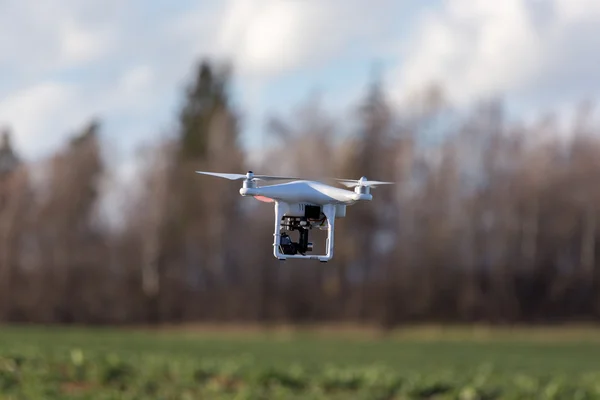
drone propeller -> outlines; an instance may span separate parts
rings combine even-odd
[[[362,177],[358,180],[346,179],[335,179],[342,184],[348,187],[354,187],[358,186],[365,187],[370,187],[375,188],[380,185],[385,185],[394,184],[394,182],[374,181],[369,180],[368,181],[366,177]]]
[[[214,176],[224,178],[231,180],[241,180],[245,179],[252,180],[272,181],[277,180],[296,180],[300,178],[279,176],[261,175],[254,175],[252,171],[250,171],[246,174],[225,173],[221,173],[200,171],[195,171],[196,173]]]

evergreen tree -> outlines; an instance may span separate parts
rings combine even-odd
[[[229,107],[228,90],[229,72],[224,68],[216,68],[205,60],[200,63],[197,71],[195,80],[186,91],[185,102],[180,114],[179,119],[180,157],[184,160],[196,160],[206,158],[208,150],[208,139],[210,126],[217,112]]]
[[[229,71],[204,60],[199,65],[193,81],[186,91],[178,122],[178,127],[168,174],[166,196],[153,200],[161,202],[162,216],[156,217],[156,221],[160,221],[160,226],[152,228],[152,240],[147,240],[144,246],[145,263],[152,266],[146,268],[145,277],[152,276],[153,285],[146,285],[144,292],[147,302],[149,322],[156,322],[165,317],[177,320],[191,315],[200,315],[197,303],[187,305],[183,299],[192,296],[201,296],[214,288],[219,277],[223,279],[225,264],[230,262],[232,254],[225,247],[228,227],[238,215],[231,201],[235,193],[225,186],[227,182],[215,181],[203,183],[193,171],[200,169],[215,169],[239,170],[243,158],[237,142],[238,129],[236,116],[231,107],[228,90],[229,82]],[[160,310],[169,310],[167,316]]]

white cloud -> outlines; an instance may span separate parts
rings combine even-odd
[[[324,2],[316,1],[241,0],[230,2],[225,13],[218,43],[222,52],[231,56],[241,73],[256,77],[271,77],[291,71],[318,66],[337,57],[346,55],[361,45],[382,39],[383,35],[393,27],[391,14],[380,11],[392,8],[393,2],[388,0],[378,0],[370,3],[354,0],[345,1],[335,0]],[[364,18],[370,14],[375,18]]]
[[[117,90],[121,95],[125,95],[132,102],[138,103],[146,99],[146,103],[152,94],[151,90],[154,85],[155,79],[158,79],[153,69],[150,65],[137,65],[124,72],[120,78],[116,87]],[[124,97],[119,97],[122,102]],[[134,104],[128,104],[132,106]]]
[[[573,101],[589,94],[597,94],[600,89],[598,69],[595,67],[600,59],[600,36],[597,28],[600,21],[600,3],[592,0],[506,0],[493,2],[485,0],[448,0],[442,8],[430,10],[419,20],[408,44],[403,50],[404,61],[395,75],[398,83],[397,96],[403,96],[433,81],[443,83],[454,100],[458,102],[467,102],[477,97],[498,94],[514,95],[517,101],[545,107],[555,102],[567,99]]]
[[[14,133],[14,142],[18,151],[26,158],[38,158],[56,150],[63,144],[67,137],[73,134],[92,118],[99,117],[102,121],[105,117],[110,121],[112,117],[124,115],[140,119],[139,126],[144,127],[148,126],[148,118],[143,112],[152,112],[152,106],[156,100],[153,97],[154,77],[152,68],[146,65],[140,65],[124,71],[115,84],[108,87],[98,84],[84,84],[66,83],[54,80],[45,81],[8,94],[0,103],[0,125],[9,126]],[[111,136],[119,142],[126,142],[117,135]],[[149,132],[139,130],[147,136]]]
[[[100,3],[107,10],[113,10],[118,3],[114,0],[84,3],[71,0],[42,2],[7,0],[2,2],[0,16],[0,66],[11,69],[11,74],[22,79],[36,80],[37,75],[59,70],[61,68],[72,68],[98,59],[106,55],[113,43],[114,39],[108,16],[97,8]]]
[[[91,31],[81,26],[82,24],[71,21],[66,21],[59,27],[60,33],[60,50],[62,65],[70,66],[98,59],[109,51],[111,44],[110,42],[111,38],[109,33],[103,30],[97,31]]]
[[[75,114],[73,105],[77,92],[74,87],[53,82],[44,82],[14,94],[0,103],[0,123],[9,126],[15,134],[14,141],[15,145],[19,150],[25,148],[29,155],[42,153],[57,145],[62,136],[52,135],[49,128],[59,125],[69,124],[79,121],[80,116]]]

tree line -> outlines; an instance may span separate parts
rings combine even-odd
[[[291,117],[274,116],[269,122],[269,146],[262,149],[266,161],[251,163],[239,140],[243,126],[230,94],[231,71],[203,59],[185,92],[174,134],[145,149],[136,187],[126,193],[125,215],[119,229],[108,229],[98,214],[98,205],[110,176],[100,144],[101,121],[91,121],[58,152],[44,162],[41,180],[35,167],[20,159],[6,131],[0,144],[0,322],[115,324],[208,322],[294,323],[345,322],[372,324],[385,328],[416,322],[542,323],[596,320],[600,313],[599,211],[600,140],[590,104],[582,106],[565,136],[557,136],[558,123],[551,115],[534,124],[510,122],[499,99],[483,100],[466,111],[451,107],[438,87],[427,88],[403,107],[392,106],[382,81],[372,82],[360,103],[349,111],[350,120],[339,122],[314,98],[294,109]],[[240,197],[235,182],[196,176],[194,170],[283,174],[390,180],[398,184],[374,189],[374,202],[349,206],[347,217],[336,221],[335,258],[327,264],[290,260],[282,263],[272,257],[273,206]],[[316,253],[323,250],[326,232],[311,231]]]

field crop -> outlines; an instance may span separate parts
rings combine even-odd
[[[515,333],[492,333],[482,337],[454,331],[431,335],[426,331],[417,334],[376,339],[330,335],[299,334],[291,335],[248,333],[244,334],[123,331],[102,329],[60,328],[6,328],[0,328],[0,399],[320,399],[600,399],[600,341],[596,332],[563,334],[542,331],[538,336]]]

